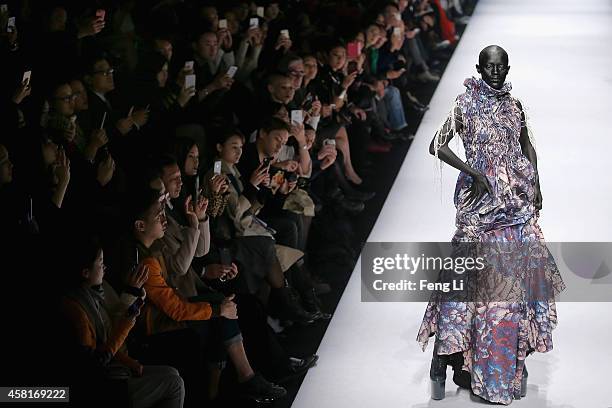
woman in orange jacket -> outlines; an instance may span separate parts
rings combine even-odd
[[[134,270],[128,275],[127,284],[129,291],[117,296],[112,287],[103,280],[105,268],[102,249],[95,240],[82,240],[74,252],[75,271],[78,271],[78,285],[68,290],[62,300],[62,310],[67,319],[76,348],[88,355],[93,366],[88,368],[97,369],[108,379],[123,379],[127,381],[128,394],[134,408],[156,407],[179,408],[183,406],[185,392],[183,381],[176,369],[168,366],[145,366],[128,356],[124,342],[135,322],[146,295],[142,287],[148,276],[148,270],[144,265]],[[138,293],[139,297],[129,293]]]

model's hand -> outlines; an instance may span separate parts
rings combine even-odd
[[[542,195],[541,193],[539,181],[537,183],[536,181],[535,192],[535,200],[534,205],[536,210],[538,211],[542,209]]]
[[[470,206],[477,202],[488,192],[492,197],[493,193],[487,178],[483,174],[479,174],[475,176],[472,176],[473,182],[469,189],[465,202],[465,206]]]

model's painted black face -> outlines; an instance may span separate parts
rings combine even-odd
[[[483,80],[490,86],[495,89],[500,89],[503,87],[505,80],[510,68],[508,64],[508,59],[506,54],[502,52],[488,52],[479,62],[481,63],[476,66],[478,73],[480,73]]]

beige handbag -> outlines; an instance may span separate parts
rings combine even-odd
[[[277,244],[275,244],[276,254],[283,272],[287,271],[289,268],[304,256],[303,252],[297,249]]]
[[[287,197],[283,205],[283,209],[291,211],[295,213],[313,217],[315,214],[315,205],[313,201],[306,191],[301,189],[294,189]]]

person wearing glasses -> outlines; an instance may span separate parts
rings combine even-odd
[[[477,290],[481,290],[486,296],[458,301],[443,301],[444,297],[434,294],[428,305],[417,338],[424,350],[430,337],[435,335],[434,353],[430,373],[433,399],[443,399],[447,364],[454,369],[453,381],[461,387],[469,389],[477,396],[489,402],[507,404],[526,395],[527,375],[524,359],[533,352],[549,352],[553,349],[552,332],[558,322],[554,299],[565,287],[551,254],[545,249],[535,257],[532,249],[545,239],[538,223],[542,202],[535,149],[522,104],[510,94],[513,85],[505,80],[510,69],[508,55],[503,48],[493,45],[482,49],[476,68],[481,77],[465,79],[466,92],[458,96],[445,122],[437,132],[429,147],[429,152],[460,171],[454,196],[457,229],[452,239],[455,249],[459,243],[479,242],[477,257],[483,255],[486,262],[504,242],[504,262],[489,263],[479,275]],[[466,162],[460,160],[447,145],[454,136],[462,138],[466,153]],[[513,284],[512,299],[504,291],[500,297],[495,294]],[[533,298],[532,294],[544,290],[549,290],[545,298]],[[509,252],[519,244],[521,251]]]
[[[120,106],[115,106],[109,95],[115,88],[114,74],[115,72],[107,58],[102,54],[91,58],[84,74],[83,79],[88,89],[88,103],[89,107],[88,112],[88,123],[91,130],[98,128],[103,128],[111,132],[111,140],[113,134],[125,135],[134,129],[139,129],[147,123],[148,119],[148,109],[145,107],[128,107],[119,111]]]

